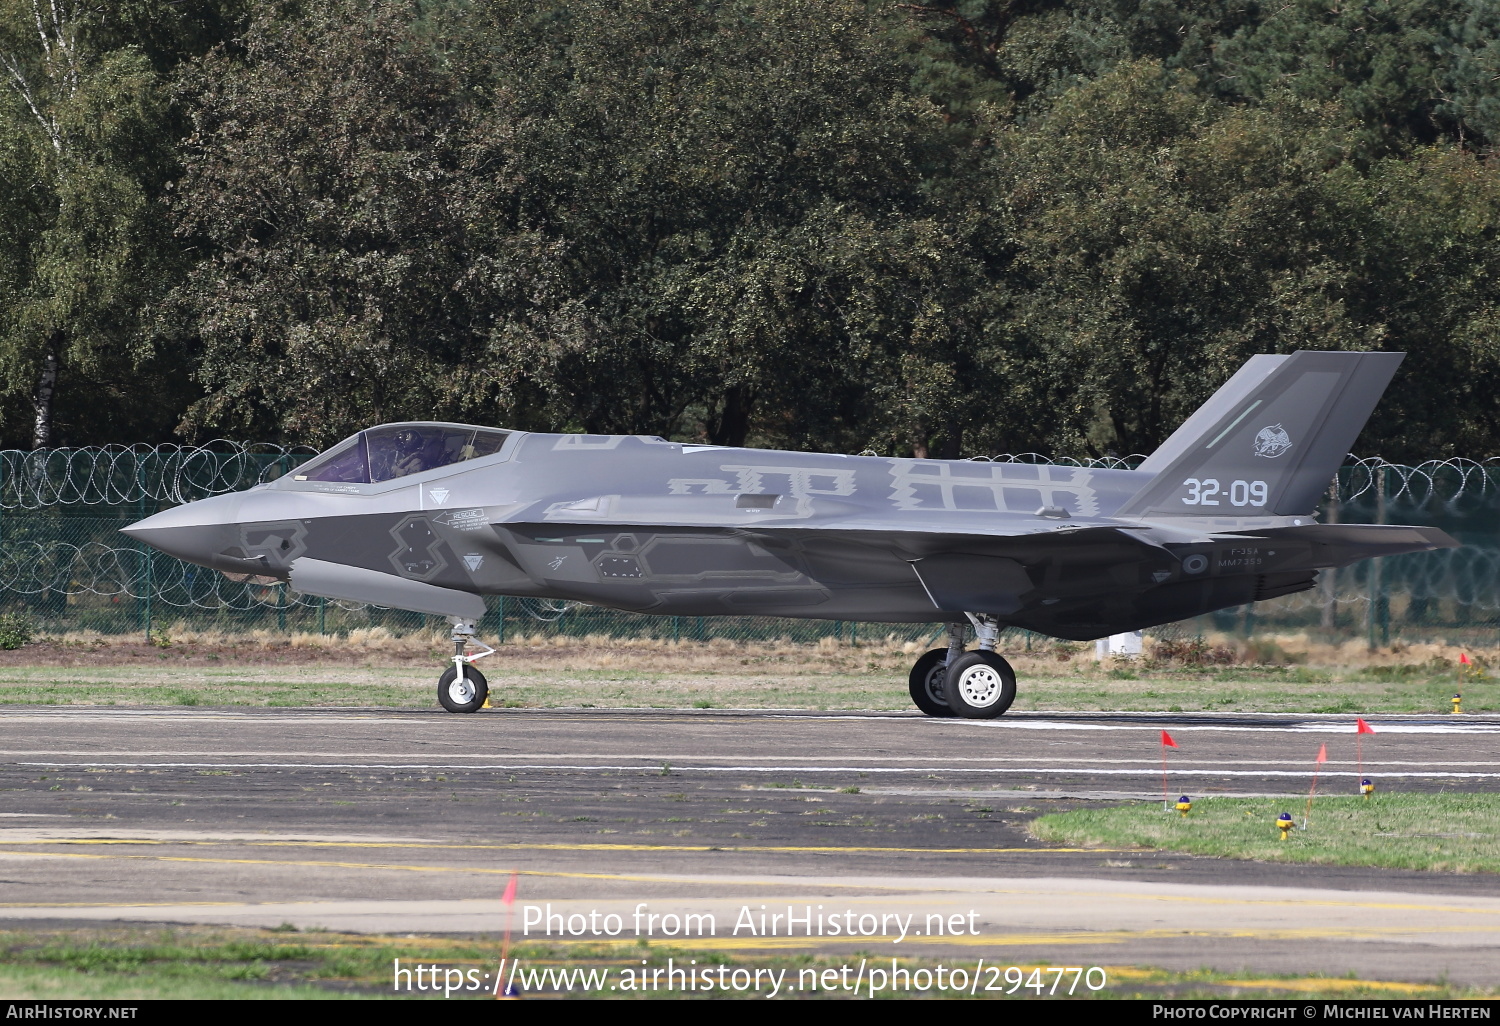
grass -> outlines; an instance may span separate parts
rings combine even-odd
[[[226,635],[174,630],[167,648],[135,637],[58,636],[0,653],[0,704],[250,707],[341,706],[430,709],[447,646],[436,635],[393,636],[377,630],[356,632],[347,639],[309,635]],[[1453,690],[1464,690],[1466,712],[1500,711],[1500,690],[1475,679],[1460,683],[1456,649],[1433,645],[1396,645],[1370,653],[1362,645],[1318,646],[1292,638],[1198,644],[1158,647],[1148,659],[1095,661],[1083,645],[1039,642],[1032,648],[1007,653],[1021,680],[1017,711],[1146,711],[1448,713]],[[870,639],[855,645],[827,638],[817,643],[653,640],[565,637],[513,637],[479,667],[491,680],[493,706],[543,708],[781,708],[841,710],[910,710],[906,673],[926,644]],[[1500,664],[1500,651],[1466,650],[1481,668]]]
[[[1042,816],[1031,825],[1036,836],[1046,841],[1115,847],[1135,846],[1233,858],[1459,872],[1500,872],[1500,794],[1416,794],[1377,793],[1368,800],[1355,797],[1324,797],[1314,802],[1307,830],[1302,829],[1306,799],[1196,799],[1188,816],[1161,809],[1160,803],[1131,804]],[[1274,823],[1281,812],[1291,813],[1298,828],[1283,842]]]
[[[1135,669],[1125,678],[1090,662],[1073,665],[1020,667],[1021,686],[1014,709],[1027,711],[1078,710],[1357,713],[1449,713],[1451,696],[1458,687],[1448,673],[1380,671],[1311,671],[1303,667],[1255,666]],[[493,706],[537,708],[776,708],[903,711],[911,708],[902,664],[882,659],[858,671],[816,664],[745,669],[721,665],[697,669],[527,665],[525,660],[500,657],[487,662]],[[434,705],[437,662],[432,666],[344,666],[313,663],[289,666],[0,666],[0,704],[240,707],[344,706],[428,709]],[[1500,711],[1500,687],[1471,683],[1463,687],[1465,712]]]
[[[392,993],[394,959],[404,966],[437,965],[443,970],[493,972],[499,962],[499,940],[408,936],[399,938],[314,931],[212,927],[105,927],[0,932],[0,992],[10,999],[291,998],[443,998],[430,992]],[[1177,972],[1138,966],[1102,966],[1107,982],[1096,994],[1079,985],[1075,996],[1105,998],[1201,998],[1294,996],[1298,998],[1479,998],[1494,993],[1436,983],[1404,983],[1343,978],[1208,971]],[[823,970],[855,966],[864,957],[874,966],[885,964],[886,953],[794,952],[763,954],[717,949],[702,951],[657,945],[584,943],[516,946],[510,953],[529,969],[607,969],[617,980],[624,971],[674,964],[785,972],[785,981],[821,977]],[[1055,977],[1017,951],[1006,953],[1015,973],[985,970],[979,992],[989,997],[1036,998],[1035,986],[1050,987]],[[933,970],[938,963],[972,974],[974,960],[901,957],[901,968]],[[489,999],[487,990],[455,990],[453,998]],[[637,995],[656,998],[685,996],[658,990]],[[836,989],[817,996],[848,997],[850,993]],[[594,992],[594,996],[626,996],[617,991]],[[754,992],[708,995],[757,997]],[[1064,977],[1057,996],[1062,996],[1071,977]]]

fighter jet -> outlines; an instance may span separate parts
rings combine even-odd
[[[475,637],[487,594],[570,600],[644,613],[699,616],[747,614],[948,625],[948,643],[917,658],[908,679],[912,701],[926,715],[989,718],[1004,714],[1016,696],[1016,674],[997,649],[1003,628],[1015,627],[1063,639],[1088,640],[1311,589],[1319,571],[1373,557],[1456,546],[1436,528],[1317,523],[1315,508],[1405,354],[1308,352],[1253,357],[1136,470],[760,450],[677,443],[653,436],[530,433],[451,423],[394,423],[361,431],[281,479],[160,512],[125,529],[125,533],[172,556],[230,574],[287,582],[295,592],[445,616],[452,622],[453,657],[438,683],[438,701],[450,712],[473,712],[485,704],[489,684],[473,662],[494,652]]]

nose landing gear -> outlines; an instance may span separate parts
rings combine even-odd
[[[964,652],[967,625],[960,622],[950,623],[948,648],[931,650],[918,659],[910,674],[909,687],[914,704],[929,716],[982,719],[995,718],[1005,713],[1014,701],[1017,688],[1016,677],[1009,663],[995,652],[1000,628],[992,616],[969,615],[979,639],[979,650]]]
[[[471,663],[494,653],[494,649],[475,640],[475,627],[473,621],[452,617],[453,664],[440,675],[437,687],[438,700],[445,710],[455,713],[472,713],[484,706],[488,698],[488,684],[483,674],[473,667]],[[471,644],[484,650],[471,654],[466,651]]]

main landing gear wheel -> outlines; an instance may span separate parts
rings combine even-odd
[[[1014,671],[1006,660],[993,652],[981,650],[966,653],[949,666],[944,676],[944,697],[953,714],[964,718],[981,719],[995,718],[1005,713],[1015,699],[1017,687]]]
[[[463,680],[458,679],[456,667],[450,665],[439,678],[437,690],[439,702],[447,711],[455,713],[472,713],[482,708],[488,696],[488,687],[486,679],[479,671],[471,666],[465,666]]]
[[[955,715],[944,695],[944,682],[948,652],[947,647],[928,651],[918,659],[910,673],[909,680],[910,695],[918,709],[929,716],[940,717],[951,717]]]

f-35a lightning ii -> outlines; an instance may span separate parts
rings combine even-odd
[[[485,703],[488,682],[472,663],[493,651],[474,640],[486,593],[572,600],[645,613],[698,616],[743,614],[949,624],[949,644],[920,656],[910,674],[911,699],[927,715],[989,718],[1003,714],[1016,696],[1016,676],[995,646],[1009,625],[1064,639],[1087,640],[1310,589],[1318,571],[1371,557],[1456,546],[1454,539],[1433,528],[1317,523],[1314,509],[1404,356],[1396,353],[1301,352],[1253,357],[1136,470],[804,453],[680,444],[657,437],[525,433],[446,423],[399,423],[364,430],[277,481],[168,510],[134,524],[125,533],[173,556],[221,571],[285,581],[297,592],[447,616],[455,652],[438,685],[438,699],[449,712],[473,712]],[[965,652],[970,627],[979,645]]]

